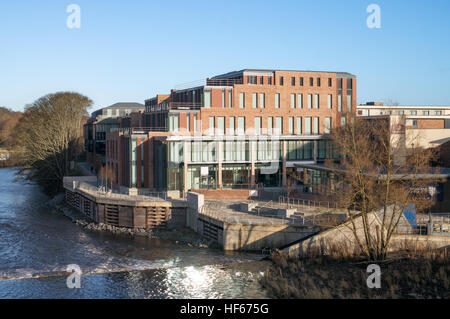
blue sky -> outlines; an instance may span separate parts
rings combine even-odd
[[[0,2],[0,105],[20,110],[27,104],[48,93],[65,90],[76,91],[90,97],[94,102],[93,110],[119,101],[140,102],[159,93],[165,94],[176,85],[243,68],[297,69],[352,72],[358,76],[358,103],[375,100],[390,100],[405,104],[450,105],[450,0],[419,1],[381,0],[363,1],[356,0],[276,1],[254,0],[202,1],[173,1],[27,0]],[[370,29],[366,26],[367,6],[374,3],[381,7],[381,29]],[[68,14],[65,9],[73,2],[81,7],[81,29],[69,29],[66,25]]]

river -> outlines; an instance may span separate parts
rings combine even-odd
[[[140,237],[136,238],[120,235],[85,230],[45,204],[50,200],[35,184],[15,180],[15,170],[11,168],[0,168],[0,298],[262,298],[266,296],[256,281],[266,264],[258,262],[262,255],[243,253],[227,253],[220,250],[190,247],[176,244],[168,241]],[[66,267],[73,264],[78,265],[82,269],[81,288],[68,289]]]

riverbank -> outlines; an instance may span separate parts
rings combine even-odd
[[[154,238],[170,241],[176,244],[199,248],[218,248],[216,243],[203,239],[196,233],[188,228],[172,229],[156,229],[152,230],[138,229],[134,229],[122,227],[118,227],[101,223],[97,223],[93,222],[83,215],[65,203],[64,198],[64,194],[59,194],[46,203],[49,207],[64,215],[77,225],[87,230],[111,233],[115,235],[122,235],[124,236]]]
[[[260,284],[266,289],[270,298],[303,299],[409,299],[450,299],[450,265],[448,256],[444,249],[434,251],[416,252],[399,254],[383,263],[378,263],[381,269],[381,288],[368,288],[367,283],[368,276],[373,272],[367,273],[367,266],[374,263],[363,262],[360,258],[339,256],[318,256],[306,258],[290,258],[285,254],[276,251],[270,258],[271,264],[265,274],[260,280]]]

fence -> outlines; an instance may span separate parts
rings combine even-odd
[[[285,205],[287,209],[288,208],[298,208],[302,209],[306,207],[311,208],[318,208],[322,207],[327,208],[338,208],[337,203],[331,203],[328,201],[318,201],[303,199],[291,198],[284,196],[280,196],[279,199],[279,204],[281,205]]]

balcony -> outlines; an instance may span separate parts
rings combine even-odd
[[[148,107],[148,110],[151,112],[165,111],[172,110],[200,110],[201,106],[201,103],[187,102],[168,102],[170,103],[165,103],[158,105]]]

